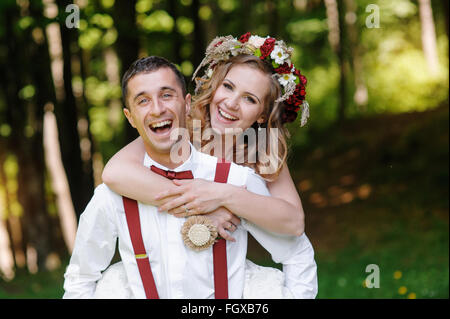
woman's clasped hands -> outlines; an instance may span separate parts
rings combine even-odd
[[[191,180],[173,180],[174,187],[167,189],[156,195],[155,199],[163,203],[158,208],[158,212],[166,212],[176,217],[189,217],[189,216],[206,214],[212,223],[217,229],[220,236],[225,239],[231,241],[236,240],[229,234],[235,231],[240,223],[240,219],[223,206],[224,200],[227,196],[229,187],[236,187],[231,185],[213,182],[198,178]]]

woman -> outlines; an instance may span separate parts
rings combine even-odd
[[[295,120],[299,107],[303,105],[302,125],[306,119],[308,108],[304,101],[306,78],[292,66],[290,59],[292,49],[285,46],[283,42],[270,38],[261,38],[247,33],[237,40],[230,36],[215,38],[207,48],[205,58],[197,70],[205,66],[209,66],[203,77],[197,80],[196,95],[193,99],[192,108],[187,120],[193,138],[195,120],[201,120],[201,130],[212,128],[226,139],[225,130],[234,129],[246,130],[250,128],[278,129],[278,138],[275,142],[269,138],[266,143],[276,145],[276,152],[272,151],[273,145],[265,145],[265,149],[271,150],[268,160],[265,153],[251,145],[245,145],[247,159],[255,152],[256,163],[242,163],[251,167],[265,179],[272,197],[265,198],[231,185],[209,182],[202,180],[180,181],[170,181],[142,167],[142,159],[145,152],[142,141],[138,138],[120,151],[107,163],[102,176],[105,184],[118,193],[145,203],[159,206],[161,211],[166,211],[180,217],[209,213],[222,206],[234,214],[273,232],[300,236],[304,230],[304,215],[300,199],[286,164],[287,149],[286,142],[287,131],[283,124]],[[230,230],[240,221],[222,209],[222,213],[207,215],[215,220],[219,233],[224,239],[233,240],[225,229]],[[236,147],[224,151],[226,158],[232,159],[237,151]],[[210,140],[202,140],[202,150],[212,149]],[[241,49],[236,49],[236,45],[242,45]],[[268,212],[267,207],[273,208]]]
[[[294,121],[302,104],[302,126],[308,115],[308,105],[304,102],[306,78],[291,64],[290,57],[293,49],[286,47],[284,43],[269,37],[265,38],[252,36],[248,32],[237,40],[230,36],[215,38],[206,50],[206,56],[195,73],[202,67],[207,67],[205,75],[197,80],[196,92],[187,122],[192,138],[199,128],[201,133],[211,127],[219,136],[219,148],[216,139],[201,139],[199,147],[206,153],[219,149],[227,160],[236,159],[238,151],[242,146],[247,159],[243,164],[251,167],[267,181],[267,185],[272,197],[260,196],[235,186],[201,180],[170,181],[144,168],[141,163],[145,151],[142,141],[138,138],[118,152],[107,164],[102,176],[105,183],[117,193],[148,204],[159,206],[159,211],[165,211],[179,217],[206,214],[217,228],[219,235],[228,240],[234,240],[230,234],[240,222],[234,215],[248,220],[267,230],[278,233],[300,236],[304,230],[304,215],[300,199],[286,164],[287,149],[286,142],[287,131],[283,124]],[[249,129],[277,131],[275,138],[261,139],[259,133],[257,142],[235,143],[227,146],[226,137]],[[259,266],[252,265],[253,270]]]

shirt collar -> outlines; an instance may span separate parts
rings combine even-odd
[[[154,160],[149,156],[147,152],[145,152],[144,161],[143,160],[143,165],[148,168],[153,165],[161,169],[175,171],[175,172],[189,170],[193,171],[196,167],[198,160],[198,151],[194,148],[190,142],[189,143],[190,151],[190,155],[188,159],[177,167],[173,169],[170,169],[162,165]]]

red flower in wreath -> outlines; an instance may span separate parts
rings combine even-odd
[[[293,65],[288,65],[288,63],[284,63],[283,65],[279,66],[280,67],[274,69],[275,72],[281,74],[286,74],[291,72],[292,66]]]
[[[272,38],[268,37],[260,48],[261,54],[261,59],[265,59],[268,55],[269,56],[273,49],[275,45],[276,39]]]
[[[299,78],[301,82],[304,86],[307,84],[307,80],[305,76],[301,75],[300,74]]]
[[[287,105],[291,105],[295,108],[296,107],[298,107],[303,104],[303,101],[306,94],[305,87],[300,84],[298,84],[294,92],[285,102]]]
[[[297,117],[297,112],[289,110],[286,110],[282,115],[282,122],[287,123],[294,122]]]
[[[242,35],[241,36],[239,39],[239,40],[241,43],[245,43],[248,42],[249,38],[250,38],[251,34],[252,33],[248,32]]]

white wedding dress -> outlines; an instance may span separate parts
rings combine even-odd
[[[285,277],[284,273],[276,268],[259,266],[247,259],[246,261],[245,280],[243,295],[243,299],[293,299],[294,297],[287,287],[284,286]],[[125,271],[121,261],[110,266],[103,272],[102,277],[97,283],[96,290],[94,298],[99,299],[132,299],[134,298],[129,287]]]

